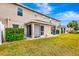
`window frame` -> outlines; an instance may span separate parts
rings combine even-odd
[[[12,27],[15,28],[19,28],[19,25],[17,24],[12,24]],[[17,25],[17,27],[13,27],[16,25]]]
[[[44,27],[45,26],[40,26],[40,35],[44,35]],[[41,28],[43,27],[43,31]]]
[[[19,16],[24,16],[24,11],[22,7],[18,6],[16,8],[16,14]],[[18,8],[22,9],[22,15],[18,15]]]
[[[51,34],[54,35],[55,35],[56,27],[55,26],[51,26]]]

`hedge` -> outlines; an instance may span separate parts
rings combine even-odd
[[[13,41],[20,40],[24,38],[24,29],[22,28],[6,28],[5,31],[5,35],[6,41],[10,42]]]
[[[59,34],[59,30],[56,30],[56,34]]]
[[[61,28],[61,33],[65,33],[64,32]]]
[[[51,34],[54,34],[55,36],[55,30],[53,30],[52,29]]]
[[[68,33],[75,34],[79,34],[79,32],[75,31],[77,30],[73,30]]]

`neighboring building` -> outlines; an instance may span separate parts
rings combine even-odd
[[[10,28],[10,27],[13,28],[24,28],[25,32],[24,31],[25,35],[25,38],[31,37],[29,38],[43,37],[49,37],[55,35],[56,35],[56,30],[58,26],[60,26],[60,21],[58,20],[43,14],[33,10],[24,6],[24,5],[13,3],[1,3],[0,6],[0,23],[1,21],[6,29],[7,27]],[[60,30],[61,28],[58,29]]]

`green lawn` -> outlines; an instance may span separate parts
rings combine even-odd
[[[10,42],[6,43],[6,42],[2,45],[0,47],[0,55],[2,55],[2,56],[4,55],[11,56],[9,55],[14,56],[16,55],[17,56],[23,55],[21,56],[47,56],[45,55],[50,56],[54,56],[52,55],[57,56],[64,56],[62,55],[69,56],[74,56],[72,55],[77,56],[79,56],[79,34],[63,34],[57,37],[51,38],[45,38],[34,40],[23,40],[12,42]]]

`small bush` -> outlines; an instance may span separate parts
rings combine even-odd
[[[59,30],[56,30],[56,34],[59,34]]]
[[[6,27],[5,32],[6,41],[13,41],[20,40],[24,38],[24,29],[22,28],[7,28]]]
[[[73,30],[70,32],[69,33],[75,34],[79,34],[79,32],[75,31],[77,30]]]
[[[62,31],[61,29],[61,33],[64,33],[63,29]]]

